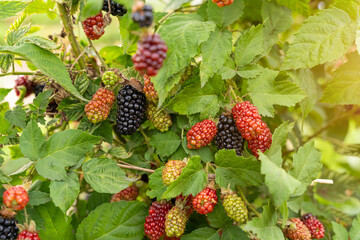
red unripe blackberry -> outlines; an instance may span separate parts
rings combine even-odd
[[[15,80],[15,92],[18,97],[20,94],[20,92],[18,88],[20,86],[24,86],[26,89],[26,93],[25,97],[29,96],[33,91],[33,82],[30,80],[29,80],[28,76],[22,76]]]
[[[100,38],[105,32],[105,25],[103,15],[101,11],[100,13],[94,16],[90,17],[83,21],[83,26],[85,34],[92,40],[95,40]]]
[[[234,0],[212,0],[213,2],[217,4],[218,7],[222,7],[227,6],[232,4]]]
[[[118,3],[113,1],[114,0],[110,0],[111,15],[116,16],[122,16],[126,14],[127,13],[127,9],[122,5]],[[109,7],[108,0],[104,0],[103,5],[102,11],[103,10],[109,13]]]
[[[248,101],[243,101],[245,102],[237,103],[232,109],[232,114],[235,120],[236,120],[240,117],[241,118],[246,117],[250,117],[254,119],[261,119],[261,117],[259,113],[258,112],[257,108]]]
[[[106,104],[111,108],[115,100],[115,96],[113,92],[111,90],[103,88],[99,88],[95,94],[93,96],[92,100],[96,101],[100,101]]]
[[[167,214],[165,218],[166,218],[165,225],[166,236],[171,237],[178,237],[182,236],[185,230],[186,224],[186,223],[188,219],[186,211],[177,206],[174,206]]]
[[[176,198],[176,202],[180,202],[184,207],[185,212],[186,210],[187,216],[189,216],[193,213],[194,209],[192,203],[194,198],[192,194],[185,196],[181,194],[182,195],[177,196]]]
[[[197,194],[193,200],[193,206],[196,211],[201,214],[207,214],[213,211],[214,207],[216,204],[218,199],[216,194],[216,190],[213,188],[208,187],[206,188],[198,194]]]
[[[146,217],[144,227],[146,236],[151,240],[158,240],[165,232],[165,218],[166,214],[170,211],[171,207],[170,203],[164,200],[160,201],[159,203],[159,201],[153,202],[149,209],[149,215]]]
[[[26,190],[21,186],[15,186],[6,190],[3,194],[3,202],[6,206],[7,207],[12,209],[16,211],[22,210],[27,204],[29,200],[28,194]]]
[[[137,23],[140,27],[147,27],[151,26],[154,17],[153,14],[153,8],[149,5],[145,5],[144,2],[138,1],[140,2],[135,3],[134,7],[133,8],[133,12],[132,17],[133,21]]]
[[[88,120],[93,123],[97,123],[103,121],[107,118],[109,114],[111,109],[109,105],[101,101],[98,101],[92,100],[85,106],[85,110]]]
[[[205,146],[209,144],[215,136],[217,132],[216,123],[211,120],[207,119],[195,124],[187,133],[187,147],[190,149],[198,149]]]
[[[155,35],[150,35],[146,37],[138,43],[138,48],[136,54],[132,56],[132,60],[134,64],[136,70],[142,74],[146,74],[150,76],[155,76],[158,72],[162,65],[167,55],[167,51],[168,49],[165,43],[158,34],[153,34]]]
[[[325,230],[323,224],[314,216],[310,213],[303,215],[301,219],[304,224],[306,225],[309,230],[311,234],[311,238],[314,239],[320,239],[324,237],[326,235],[324,234]]]
[[[165,235],[163,238],[163,240],[180,240],[180,237],[169,237]]]
[[[111,202],[115,202],[124,200],[127,201],[134,201],[137,199],[138,195],[138,188],[135,186],[131,186],[117,193],[112,196]]]
[[[40,240],[40,238],[38,234],[39,233],[33,232],[29,232],[25,230],[20,233],[19,234],[17,240]]]
[[[134,133],[140,126],[144,122],[145,118],[145,113],[147,105],[145,95],[141,92],[140,92],[130,85],[125,85],[119,92],[117,99],[118,103],[117,103],[119,107],[117,112],[116,129],[117,132],[122,135],[130,135]]]
[[[16,239],[18,235],[19,229],[16,224],[17,224],[17,221],[14,216],[15,216],[15,211],[14,213],[11,209],[3,208],[1,209],[0,218],[0,239],[3,240],[8,240],[6,239],[12,240]]]
[[[241,153],[243,149],[244,144],[243,143],[244,141],[240,133],[237,128],[234,120],[231,116],[221,115],[219,121],[217,125],[217,133],[215,137],[215,142],[217,146],[218,150],[223,149],[235,149],[238,156],[241,156]]]
[[[167,185],[169,185],[179,177],[183,169],[186,165],[186,163],[180,160],[171,160],[167,162],[164,169],[163,168],[162,177],[163,182]]]
[[[169,128],[172,124],[171,116],[164,110],[160,110],[156,108],[158,107],[152,102],[149,102],[148,105],[146,113],[147,118],[153,123],[154,127],[162,132],[165,132],[169,130]]]
[[[159,100],[158,94],[154,87],[154,85],[151,81],[151,78],[149,76],[145,75],[144,76],[144,85],[143,90],[145,94],[147,99],[153,102],[158,102],[158,98]]]
[[[288,238],[291,240],[311,240],[311,235],[308,228],[306,226],[299,218],[291,218],[290,221],[294,224],[292,224],[286,228],[285,228],[284,232],[287,238]]]
[[[232,192],[224,195],[222,195],[223,201],[223,205],[228,216],[232,219],[238,223],[244,223],[247,221],[248,217],[248,211],[243,200],[237,194]]]

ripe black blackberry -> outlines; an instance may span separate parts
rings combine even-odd
[[[33,91],[36,96],[38,96],[42,91],[43,93],[44,87],[45,89],[46,84],[44,84],[36,83],[33,88]]]
[[[135,22],[141,27],[147,27],[151,26],[154,17],[153,14],[153,8],[149,5],[145,5],[144,2],[139,2],[134,5],[133,10],[132,18],[134,22]]]
[[[113,1],[114,0],[110,0],[111,11],[111,15],[116,16],[122,16],[126,14],[127,13],[127,9],[122,5]],[[103,5],[103,6],[102,10],[104,11],[109,12],[109,9],[108,0],[104,0]]]
[[[12,240],[17,239],[17,238],[19,231],[18,227],[16,225],[17,221],[14,217],[15,213],[12,210],[4,208],[1,210],[0,221],[0,240]]]
[[[217,133],[215,138],[215,142],[217,146],[218,150],[223,149],[235,149],[238,156],[241,156],[241,153],[243,149],[244,144],[244,141],[240,133],[237,128],[234,120],[232,116],[221,115],[217,127]]]
[[[125,85],[119,92],[117,99],[117,103],[119,107],[117,112],[116,129],[119,134],[124,135],[130,135],[134,133],[140,126],[144,122],[145,118],[146,104],[146,98],[144,94],[140,92],[130,85]]]

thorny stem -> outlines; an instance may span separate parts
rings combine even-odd
[[[0,74],[0,77],[11,75],[44,75],[43,73],[37,72],[7,72],[9,73]]]
[[[76,37],[73,31],[73,27],[72,22],[69,18],[69,15],[67,10],[67,6],[65,3],[63,4],[58,3],[57,5],[60,13],[60,16],[62,20],[64,28],[68,37],[73,51],[76,58],[81,54],[81,52],[80,48],[76,39]],[[79,65],[82,69],[86,69],[86,65],[84,60],[82,56],[78,61]]]
[[[104,66],[107,71],[109,68],[103,59],[100,55],[98,51],[97,51],[90,38],[88,36],[87,38],[89,43],[91,48],[92,48],[95,53],[97,57],[100,61],[103,66]]]
[[[117,164],[119,167],[127,169],[131,169],[138,170],[146,172],[154,173],[155,171],[151,169],[149,169],[138,167],[133,165]]]
[[[70,72],[72,70],[75,65],[80,59],[80,57],[81,59],[84,53],[85,53],[88,48],[88,47],[89,46],[85,47],[81,54],[75,59],[70,69]]]
[[[241,187],[237,187],[237,191],[240,195],[243,200],[250,209],[260,218],[260,213],[250,204],[240,188]]]

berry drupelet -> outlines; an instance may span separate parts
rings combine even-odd
[[[111,15],[116,16],[122,16],[126,14],[127,13],[127,9],[122,5],[112,0],[110,0],[110,3]],[[109,13],[109,7],[108,0],[104,0],[103,5],[102,11],[103,10]]]
[[[198,149],[205,146],[209,144],[215,136],[217,132],[216,123],[211,120],[207,119],[195,124],[187,133],[187,147],[190,149]]]
[[[213,2],[217,4],[218,7],[222,7],[231,5],[232,4],[234,0],[212,0]]]

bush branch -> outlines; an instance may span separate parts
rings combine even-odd
[[[117,164],[119,167],[129,169],[137,170],[147,172],[154,173],[155,171],[151,169],[149,169],[138,167],[133,165]]]

